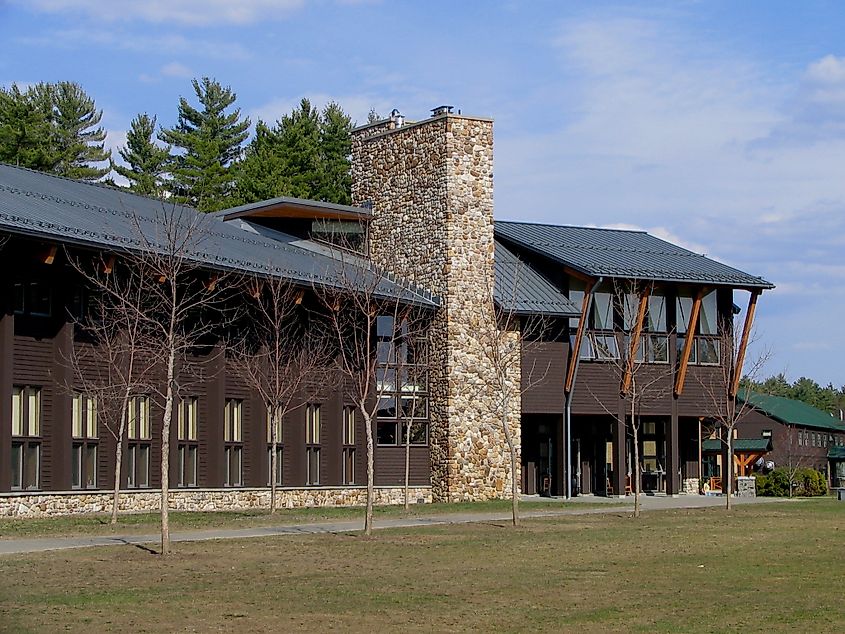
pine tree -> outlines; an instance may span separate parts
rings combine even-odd
[[[54,145],[52,121],[53,117],[52,93],[48,85],[43,84],[21,91],[18,86],[13,84],[9,90],[0,88],[0,160],[12,164],[42,171],[51,171],[55,166],[58,159]]]
[[[277,126],[277,133],[279,137],[278,149],[284,162],[289,184],[289,195],[301,198],[314,198],[319,190],[321,157],[320,146],[320,113],[313,107],[307,98],[303,98],[298,109],[294,109],[291,113],[282,117]]]
[[[245,155],[238,168],[238,188],[232,204],[244,204],[292,194],[287,172],[287,166],[280,150],[279,131],[260,120],[256,126],[255,135],[245,150]]]
[[[159,139],[184,152],[172,157],[172,190],[177,201],[186,203],[202,211],[213,211],[227,207],[231,201],[229,197],[235,186],[233,170],[233,164],[241,154],[243,141],[248,137],[249,118],[241,119],[240,109],[236,108],[227,115],[226,110],[236,101],[236,95],[231,89],[208,77],[203,77],[201,81],[194,79],[192,85],[202,109],[193,108],[185,98],[180,98],[178,122],[175,127],[161,130]]]
[[[324,109],[320,123],[320,149],[321,157],[320,186],[317,196],[320,200],[343,204],[351,204],[351,188],[352,180],[350,172],[351,138],[352,123],[351,119],[336,102],[330,102]]]
[[[160,196],[162,192],[162,176],[167,171],[167,167],[170,156],[170,146],[163,148],[155,144],[153,137],[155,133],[156,117],[144,113],[138,115],[132,120],[127,136],[127,145],[119,150],[120,157],[127,163],[128,167],[115,164],[113,168],[117,173],[130,181],[130,189],[134,192],[147,196]]]
[[[111,160],[111,151],[105,149],[106,132],[99,124],[102,118],[102,110],[96,110],[94,101],[79,85],[73,82],[63,81],[53,85],[53,113],[55,144],[59,159],[52,171],[71,178],[93,181],[100,179],[110,172],[110,166],[99,168],[91,164]]]

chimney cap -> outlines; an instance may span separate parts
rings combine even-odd
[[[431,110],[432,116],[436,117],[445,114],[451,114],[454,107],[450,105],[442,105],[437,107],[436,107]]]

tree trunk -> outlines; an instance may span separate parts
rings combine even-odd
[[[639,519],[640,513],[641,477],[639,455],[638,432],[638,426],[632,424],[634,453],[633,475],[634,485],[634,517]]]
[[[733,469],[734,464],[733,457],[733,429],[732,427],[728,429],[727,448],[727,482],[723,485],[726,492],[726,510],[729,511],[732,509],[732,491]]]
[[[414,414],[412,406],[412,411],[411,420],[408,421],[407,425],[405,443],[405,458],[404,489],[404,507],[405,511],[409,511],[409,488],[410,466],[410,443],[411,429]]]
[[[162,431],[161,464],[161,554],[166,555],[170,553],[169,508],[169,460],[170,432],[173,410],[175,373],[175,352],[171,345],[167,365],[167,386]]]
[[[271,410],[270,421],[271,450],[270,461],[270,491],[271,495],[270,502],[270,514],[273,515],[276,510],[276,499],[278,472],[277,449],[277,414],[274,410]]]
[[[370,416],[366,413],[365,403],[359,403],[359,410],[364,412],[366,441],[367,463],[367,488],[364,533],[367,536],[371,535],[373,516],[374,488],[374,460],[372,420]]]
[[[510,456],[511,476],[512,512],[512,520],[513,526],[519,526],[520,522],[518,503],[519,503],[519,489],[517,479],[517,459],[515,446],[508,422],[508,410],[507,405],[503,405],[502,418],[502,428],[504,433]]]
[[[128,402],[131,394],[131,387],[127,386],[122,403],[122,407],[116,443],[113,496],[112,505],[112,510],[110,524],[114,525],[118,522],[118,517],[120,486],[122,470],[122,451],[125,432]]]

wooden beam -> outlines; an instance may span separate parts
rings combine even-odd
[[[631,334],[631,341],[621,388],[621,394],[626,395],[630,387],[634,368],[636,352],[638,349],[649,299],[649,288],[646,286],[640,295],[639,307],[636,322],[633,330]]]
[[[590,305],[591,296],[595,282],[595,280],[589,280],[585,288],[584,295],[582,300],[581,315],[573,347],[570,356],[570,362],[568,367],[565,385],[565,393],[570,393],[573,386],[574,376],[580,353],[580,347],[588,317],[587,313]]]
[[[758,288],[751,293],[745,318],[742,336],[736,360],[736,365],[733,369],[732,382],[730,392],[731,399],[736,396],[741,378],[743,365],[755,313],[756,309],[757,300],[761,292]]]
[[[208,291],[214,291],[216,287],[218,280],[218,273],[211,273],[208,278],[204,283],[203,281],[204,288]]]
[[[294,298],[294,303],[297,305],[301,305],[302,302],[304,298],[305,291],[300,289],[295,293]]]
[[[104,274],[111,274],[113,270],[116,258],[117,257],[113,254],[102,259],[102,264]]]
[[[683,391],[691,351],[695,341],[695,332],[697,325],[702,299],[708,288],[701,288],[694,299],[689,321],[685,335],[686,336],[680,362],[674,390],[676,396],[680,396]]]
[[[48,246],[45,251],[41,252],[40,259],[43,264],[50,265],[54,263],[57,250],[57,244],[52,246]]]

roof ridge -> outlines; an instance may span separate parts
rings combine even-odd
[[[557,224],[542,222],[523,221],[503,220],[494,220],[494,224],[527,225],[534,226],[589,230],[596,231],[618,232],[650,235],[646,230],[638,229],[627,229],[608,227],[597,227],[581,225],[563,224]]]

